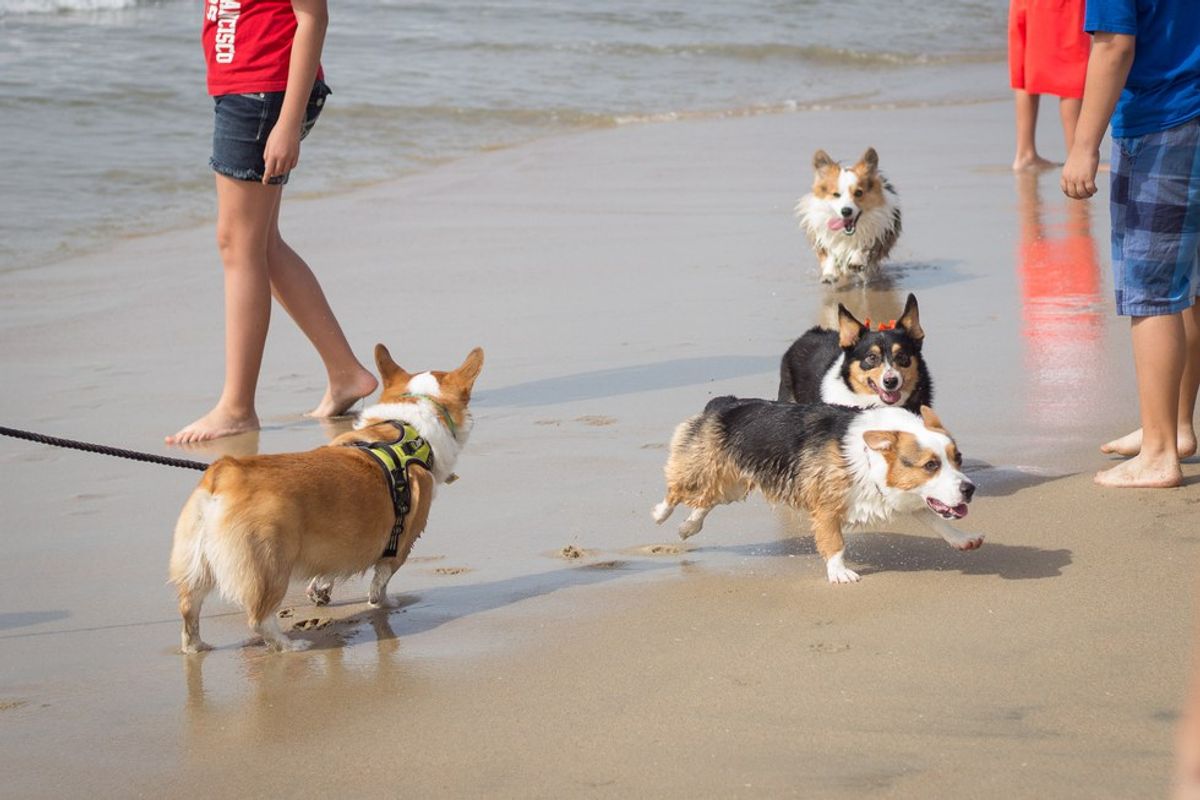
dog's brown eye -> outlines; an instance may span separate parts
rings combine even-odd
[[[902,367],[906,367],[910,365],[911,361],[911,357],[907,354],[901,353],[895,356],[894,360],[896,364]]]
[[[956,452],[954,456],[954,460],[957,466],[961,467],[963,460],[962,454],[960,452]]]
[[[863,194],[863,190],[859,189],[856,189],[854,193],[855,198],[856,197],[861,197]]]
[[[940,465],[938,461],[935,459],[929,461],[925,463],[923,467],[927,473],[934,473],[939,469]]]
[[[879,357],[874,354],[870,354],[862,359],[862,363],[863,367],[868,369],[873,368],[879,364]]]
[[[833,195],[833,197],[838,198],[842,197],[840,192],[834,192]]]

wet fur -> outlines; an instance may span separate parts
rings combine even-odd
[[[870,330],[841,304],[838,310],[839,330],[813,327],[791,345],[781,359],[778,401],[801,403],[829,403],[863,408],[886,406],[885,402],[866,380],[871,379],[877,387],[882,384],[882,376],[888,367],[894,368],[901,378],[901,398],[897,405],[917,414],[921,406],[933,406],[933,382],[922,352],[924,335],[919,319],[919,310],[915,296],[909,293],[904,311],[893,330]],[[873,352],[881,357],[880,365],[870,369],[864,367],[861,361]],[[908,357],[908,365],[897,363],[902,353]]]
[[[214,589],[246,610],[249,625],[273,649],[290,649],[291,645],[279,630],[275,615],[293,578],[313,578],[313,590],[327,598],[333,580],[375,569],[369,595],[372,605],[388,605],[386,585],[425,528],[435,486],[448,475],[470,431],[469,397],[482,364],[483,352],[477,348],[455,372],[422,373],[417,377],[434,376],[440,400],[456,423],[457,435],[451,434],[427,399],[402,397],[414,376],[397,366],[381,344],[375,353],[384,386],[381,403],[365,410],[358,429],[335,438],[331,444],[308,452],[220,459],[210,466],[185,504],[176,525],[169,570],[170,580],[177,588],[183,625],[182,648],[186,654],[210,648],[200,638],[199,616],[204,597]],[[397,430],[388,420],[410,423],[433,448],[434,472],[410,465],[411,506],[396,557],[382,558],[395,516],[387,481],[370,456],[346,444],[357,441],[396,441]]]
[[[949,487],[937,489],[950,503],[969,502],[975,487],[957,470],[962,456],[931,410],[923,408],[921,417],[899,408],[860,409],[822,404],[803,405],[721,396],[709,402],[704,411],[682,422],[675,430],[664,472],[667,493],[651,515],[661,525],[680,504],[694,509],[679,529],[682,539],[698,533],[712,507],[742,500],[756,489],[769,501],[809,512],[818,551],[826,561],[830,582],[858,581],[858,576],[843,566],[843,527],[887,520],[896,512],[918,512],[927,506],[922,493],[939,481]],[[982,537],[967,536],[938,519],[929,522],[954,548],[973,549],[982,543]],[[929,459],[944,459],[935,474],[924,469]]]

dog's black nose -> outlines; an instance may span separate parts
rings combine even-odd
[[[899,376],[889,375],[882,380],[884,388],[890,391],[895,389],[899,385],[900,381]]]
[[[847,207],[843,207],[840,212],[843,217],[848,217],[852,216],[853,212],[851,208]]]
[[[960,490],[966,502],[970,502],[976,489],[975,484],[968,480],[963,480],[960,485]]]

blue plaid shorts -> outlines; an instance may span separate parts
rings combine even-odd
[[[1200,292],[1200,117],[1168,130],[1139,136],[1113,139],[1111,170],[1112,261],[1117,313],[1129,316],[1151,316],[1173,314],[1192,306]]]

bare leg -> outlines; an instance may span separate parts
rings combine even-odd
[[[1186,343],[1186,358],[1179,390],[1177,449],[1180,459],[1189,457],[1197,453],[1197,438],[1194,425],[1195,406],[1200,385],[1200,300],[1182,314]],[[1142,429],[1140,428],[1129,434],[1106,443],[1100,447],[1101,452],[1129,457],[1137,455],[1140,451],[1142,442]]]
[[[192,443],[259,429],[254,399],[270,315],[271,298],[267,258],[268,232],[282,186],[235,180],[219,174],[215,176],[218,203],[217,242],[224,268],[225,292],[225,385],[216,406],[205,415],[166,439],[169,444]]]
[[[1035,139],[1039,102],[1040,96],[1030,94],[1020,89],[1014,89],[1017,145],[1015,158],[1012,166],[1013,170],[1036,170],[1047,169],[1057,165],[1043,158],[1037,153]]]
[[[1177,446],[1180,391],[1186,350],[1186,337],[1181,313],[1161,316],[1132,318],[1131,325],[1143,433],[1140,453],[1129,460],[1095,475],[1096,484],[1111,487],[1167,488],[1180,485],[1182,481]]]
[[[1070,153],[1074,142],[1075,130],[1081,110],[1082,98],[1061,98],[1059,107],[1060,117],[1063,129],[1066,152]]]
[[[328,386],[323,399],[310,414],[319,417],[339,416],[345,413],[360,399],[374,392],[378,381],[355,357],[316,277],[303,259],[283,240],[278,227],[279,208],[281,195],[277,193],[269,225],[267,253],[271,292],[312,343],[323,361],[328,377]]]

